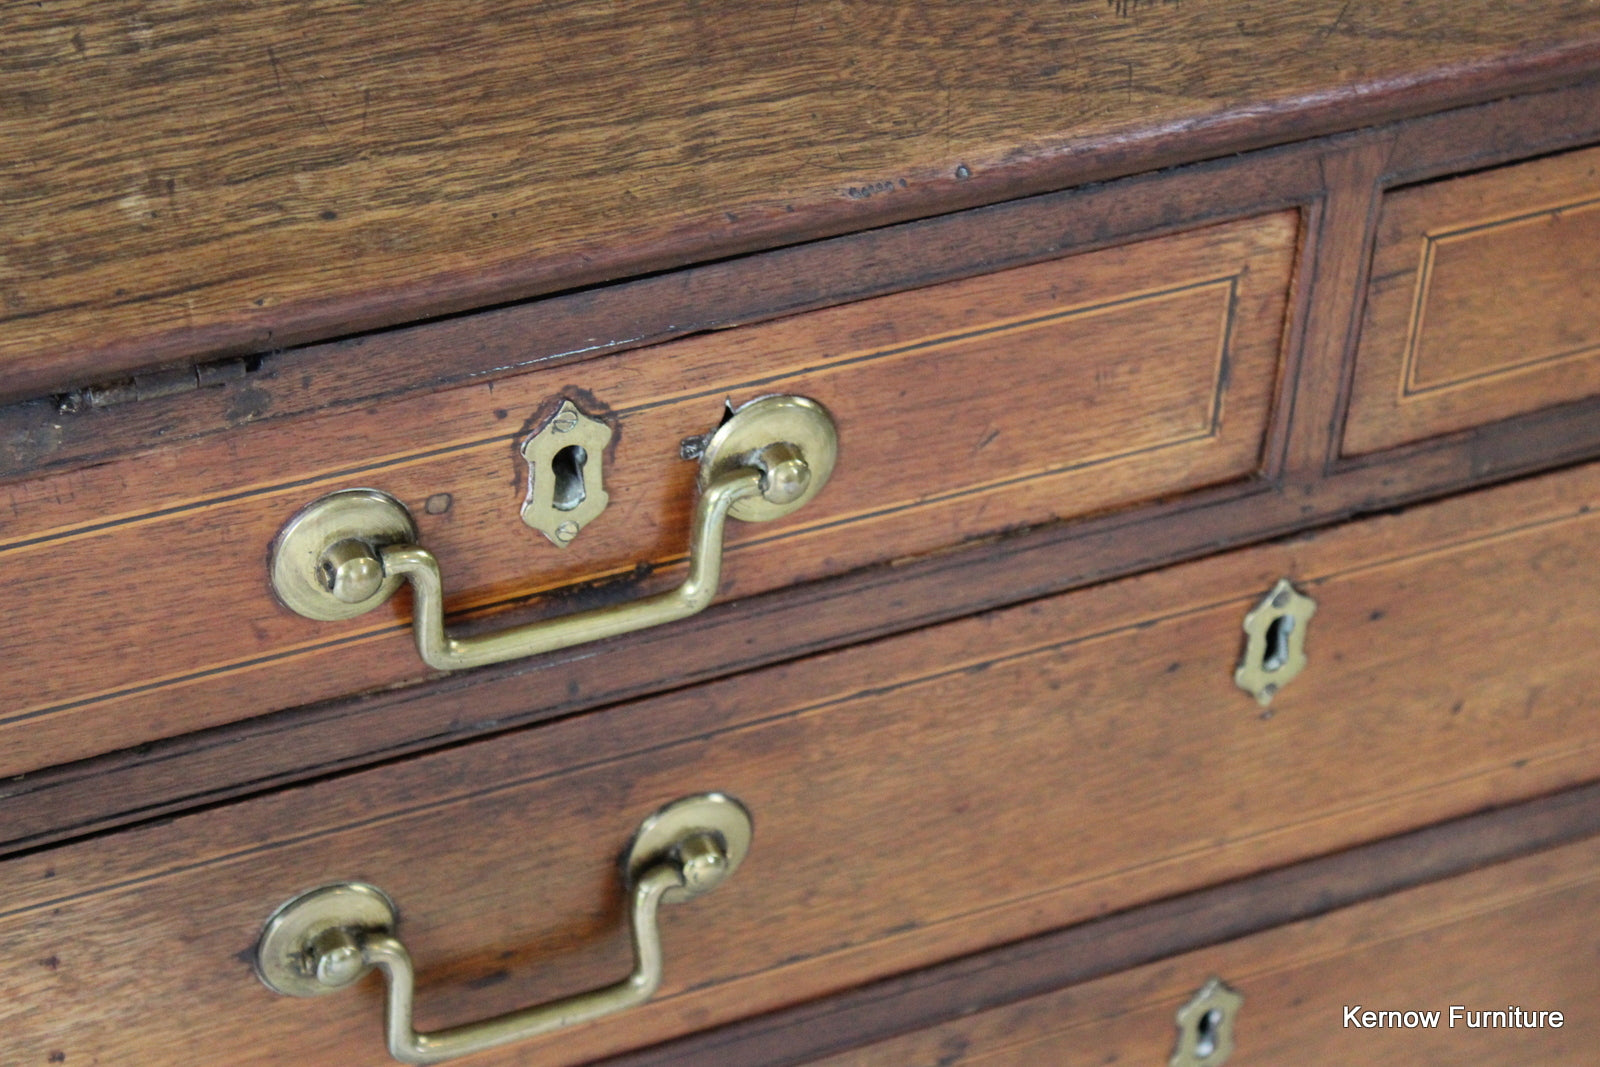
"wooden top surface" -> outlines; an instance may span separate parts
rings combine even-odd
[[[1238,0],[1230,4],[1085,0],[703,3],[698,0],[412,0],[387,4],[64,1],[4,7],[0,33],[0,397],[28,396],[156,365],[271,348],[1283,140],[1550,84],[1600,65],[1600,6],[1588,0],[1512,5],[1499,0]]]

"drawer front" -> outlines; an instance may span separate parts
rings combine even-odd
[[[381,887],[400,905],[402,933],[420,968],[418,1023],[424,1029],[469,1021],[613,980],[628,966],[615,857],[642,816],[681,795],[721,789],[755,813],[755,844],[741,869],[713,894],[663,913],[667,979],[656,999],[604,1023],[480,1062],[567,1064],[807,999],[1114,910],[1599,777],[1600,614],[1589,591],[1600,588],[1600,467],[1579,469],[1008,609],[16,859],[0,865],[0,980],[9,1041],[23,1063],[63,1050],[70,1061],[274,1064],[338,1048],[338,1063],[382,1063],[378,983],[310,1002],[271,995],[251,974],[251,950],[264,919],[289,896],[319,884],[355,878]],[[1233,684],[1242,616],[1284,575],[1320,604],[1304,632],[1310,665],[1265,710]]]
[[[749,595],[998,533],[1254,476],[1262,466],[1273,405],[1298,215],[1282,212],[425,396],[397,399],[361,412],[283,421],[6,487],[10,506],[0,546],[0,583],[30,611],[0,679],[0,774],[16,773],[303,703],[401,683],[427,675],[412,646],[403,598],[341,624],[302,619],[274,601],[264,560],[278,530],[302,506],[334,490],[367,485],[404,502],[443,569],[446,607],[454,620],[491,615],[536,593],[596,581],[605,588],[520,610],[522,618],[641,596],[682,580],[697,466],[680,458],[683,440],[714,429],[725,408],[767,393],[797,393],[821,401],[837,421],[842,453],[832,480],[815,500],[779,523],[729,525],[723,596]],[[563,550],[521,521],[530,472],[518,449],[566,398],[613,428],[610,446],[590,459],[610,504]]]
[[[1343,446],[1347,455],[1373,452],[1600,394],[1600,147],[1395,191],[1383,197]]]
[[[1014,1067],[1167,1063],[1178,1046],[1176,1014],[1215,975],[1244,998],[1232,1014],[1233,1053],[1206,1065],[1361,1064],[1372,1067],[1462,1063],[1495,1067],[1590,1065],[1600,1033],[1594,1005],[1600,998],[1600,936],[1592,919],[1600,905],[1600,840],[1593,840],[1398,894],[1212,948],[1183,955],[821,1061],[817,1067]],[[1546,1013],[1540,1026],[1505,1027],[1504,1020],[1480,1012],[1561,1012],[1560,1026]],[[1400,1025],[1363,1026],[1367,1012],[1400,1012]],[[1438,1013],[1437,1023],[1406,1026],[1406,1013]],[[1358,1009],[1353,1026],[1345,1023],[1346,1008]]]

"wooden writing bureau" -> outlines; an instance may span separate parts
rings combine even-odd
[[[1600,7],[1591,2],[793,3],[88,4],[80,0],[0,10],[0,578],[9,614],[0,684],[0,1061],[9,1064],[383,1064],[391,1059],[510,1064],[1588,1063],[1600,1034],[1600,657],[1600,182]]]

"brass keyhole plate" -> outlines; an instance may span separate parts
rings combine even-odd
[[[555,545],[566,548],[587,525],[595,520],[610,502],[604,486],[604,451],[614,434],[611,427],[581,412],[571,400],[564,399],[554,414],[520,448],[528,467],[528,493],[520,513],[524,522],[545,535]]]
[[[1201,988],[1176,1014],[1177,1036],[1174,1050],[1169,1060],[1169,1067],[1221,1067],[1232,1053],[1234,1046],[1233,1028],[1235,1017],[1243,1001],[1243,996],[1213,976]]]
[[[1305,646],[1307,626],[1317,606],[1314,600],[1298,592],[1287,579],[1280,579],[1270,592],[1244,617],[1243,628],[1247,636],[1244,653],[1234,675],[1236,684],[1254,697],[1262,707],[1267,707],[1277,693],[1303,670],[1307,661]]]

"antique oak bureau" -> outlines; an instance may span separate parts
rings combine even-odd
[[[825,2],[64,3],[0,8],[0,740],[0,1062],[7,1064],[542,1064],[1586,1063],[1600,1034],[1600,8],[1593,0]]]

